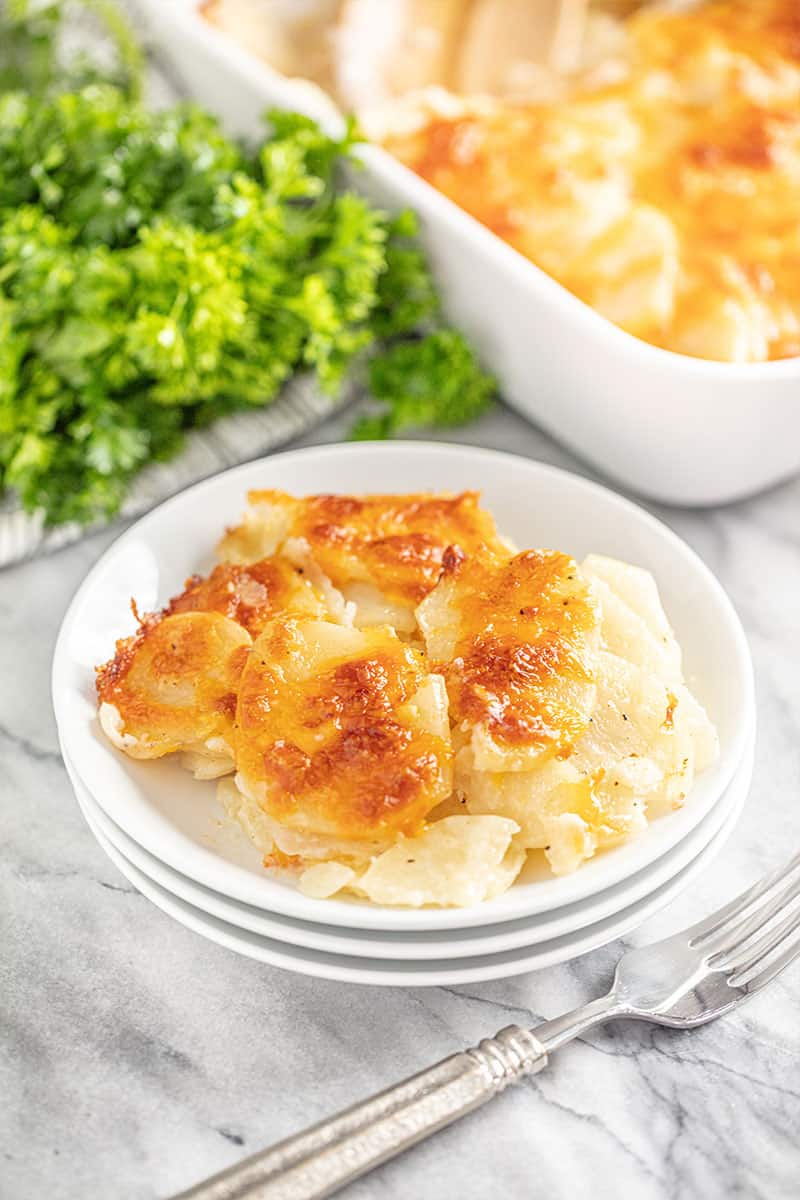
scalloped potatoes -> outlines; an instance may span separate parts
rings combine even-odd
[[[355,496],[323,495],[297,499],[279,491],[251,491],[248,508],[240,525],[228,531],[218,547],[222,559],[245,564],[280,552],[324,585],[329,599],[340,613],[348,603],[358,627],[387,624],[406,634],[416,631],[414,608],[437,583],[446,550],[455,544],[462,553],[506,553],[509,545],[498,535],[491,515],[479,506],[477,493]]]
[[[359,857],[365,842],[369,849],[393,842],[399,834],[419,834],[429,813],[452,792],[451,745],[444,680],[429,671],[424,655],[403,644],[389,626],[359,630],[324,621],[287,616],[274,619],[255,643],[240,681],[235,734],[237,784],[276,824],[275,840],[280,851],[323,858],[327,839],[333,839]],[[308,837],[315,839],[313,852],[303,848]],[[294,837],[292,846],[281,840],[282,833]]]
[[[544,854],[554,874],[570,872],[595,853],[642,832],[650,819],[684,803],[694,776],[718,754],[714,727],[683,681],[680,653],[650,575],[635,567],[592,554],[581,564],[558,550],[514,550],[472,493],[401,496],[316,496],[300,500],[279,492],[252,492],[244,518],[219,543],[220,564],[205,578],[195,575],[165,609],[142,619],[136,636],[119,641],[114,659],[97,670],[100,726],[117,749],[140,759],[174,754],[201,779],[219,777],[219,801],[260,849],[266,867],[293,871],[306,894],[321,898],[345,892],[385,905],[469,905],[491,898],[511,886],[531,854]]]

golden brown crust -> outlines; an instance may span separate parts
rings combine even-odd
[[[359,633],[348,631],[358,649],[348,649],[318,665],[308,660],[309,646],[319,634],[319,625],[288,616],[274,620],[256,643],[240,684],[235,747],[240,774],[253,790],[265,784],[263,808],[278,821],[301,826],[304,831],[360,841],[383,836],[388,832],[416,833],[427,813],[449,793],[450,742],[424,729],[408,710],[403,711],[427,677],[423,657],[400,642],[387,628]]]
[[[189,578],[182,593],[171,600],[164,610],[164,615],[190,611],[216,611],[241,625],[255,638],[277,612],[298,608],[302,611],[322,613],[322,606],[303,570],[278,557],[248,564],[222,563],[215,567],[208,578],[196,575]]]
[[[105,663],[95,667],[95,687],[100,702],[109,701],[115,689],[128,673],[137,648],[144,643],[148,630],[158,623],[161,618],[159,613],[147,614],[141,618],[133,600],[130,606],[139,625],[137,633],[126,638],[118,639],[115,644],[115,655]]]
[[[219,738],[230,743],[239,680],[252,642],[245,629],[218,613],[189,612],[144,619],[136,636],[118,641],[114,659],[98,669],[96,684],[100,705],[111,705],[119,715],[119,735],[124,739],[136,739],[125,747],[136,757],[155,757],[202,744],[207,740]]]
[[[434,666],[445,676],[453,721],[482,725],[496,744],[511,748],[536,747],[566,754],[588,721],[593,680],[591,643],[599,625],[597,609],[573,559],[564,554],[545,551],[525,551],[503,565],[472,560],[459,564],[442,586],[451,588],[448,601],[457,614],[458,627],[452,659]]]
[[[680,656],[650,577],[638,569],[591,555],[580,569],[567,554],[533,550],[514,555],[477,513],[475,496],[314,497],[306,502],[281,493],[255,493],[241,540],[228,549],[244,556],[191,579],[162,612],[140,618],[137,633],[118,642],[113,659],[97,669],[99,723],[112,744],[134,758],[147,759],[183,751],[181,765],[203,780],[238,772],[220,786],[219,801],[259,847],[265,867],[304,872],[299,887],[320,899],[346,887],[380,904],[469,904],[510,886],[529,849],[545,849],[554,872],[572,870],[595,851],[644,829],[651,796],[663,807],[683,802],[695,767],[715,757],[714,730],[682,684]],[[436,540],[436,583],[416,608],[405,607],[415,637],[406,643],[391,623],[358,625],[359,601],[341,604],[317,563],[318,548],[347,574],[347,554],[363,551],[373,572],[385,561],[390,573],[410,564],[412,595],[428,587],[427,539]],[[245,557],[270,539],[281,551],[274,561]]]
[[[117,641],[115,657],[97,669],[96,685],[99,702],[113,705],[120,715],[122,732],[151,747],[148,756],[155,757],[218,737],[230,741],[237,700],[238,682],[251,642],[277,611],[296,610],[318,616],[324,612],[323,603],[302,570],[279,558],[247,565],[221,564],[206,578],[196,575],[189,578],[182,593],[172,599],[161,612],[139,617],[134,603],[133,607],[140,628],[134,636]],[[220,670],[228,682],[220,692],[213,679]],[[232,648],[233,652],[228,663],[218,661]],[[192,696],[189,705],[182,698],[184,694]],[[133,748],[141,756],[142,745]]]
[[[300,501],[276,491],[252,491],[248,497],[251,504],[274,504],[292,511],[287,536],[306,540],[314,559],[337,588],[359,581],[372,583],[388,598],[414,606],[434,587],[440,575],[445,552],[451,544],[467,555],[478,553],[507,553],[490,514],[480,507],[478,492],[362,496],[321,494]]]

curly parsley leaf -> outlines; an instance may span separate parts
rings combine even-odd
[[[359,440],[385,438],[404,431],[432,426],[449,427],[473,420],[491,405],[497,390],[495,380],[481,368],[472,349],[461,334],[444,328],[421,338],[399,343],[373,358],[369,368],[369,385],[371,394],[379,403],[378,409],[365,416],[357,423],[352,436]]]

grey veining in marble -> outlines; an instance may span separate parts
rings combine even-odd
[[[603,991],[620,947],[614,945],[560,968],[481,986],[408,990],[365,989],[294,976],[242,959],[175,924],[130,888],[104,856],[80,817],[58,754],[49,699],[49,665],[57,629],[69,597],[114,534],[103,533],[45,559],[0,573],[0,1196],[5,1200],[154,1200],[509,1023],[554,1015]],[[799,964],[765,994],[718,1024],[687,1034],[622,1023],[562,1050],[543,1074],[349,1190],[352,1200],[430,1200],[546,1197],[550,1200],[713,1200],[733,1197],[787,1200],[800,1196],[800,969]],[[746,626],[756,665],[760,719],[754,789],[734,835],[705,878],[631,940],[650,940],[714,906],[800,844],[800,480],[718,512],[654,510],[694,546],[730,591]],[[555,445],[510,412],[499,410],[460,438],[584,470]],[[310,443],[340,437],[345,422],[338,419],[306,440]]]

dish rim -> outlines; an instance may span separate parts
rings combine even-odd
[[[108,814],[140,844],[174,868],[212,889],[257,907],[316,922],[360,928],[422,930],[494,924],[584,899],[661,857],[693,828],[722,796],[743,758],[755,717],[753,670],[745,635],[730,599],[712,572],[679,536],[640,506],[593,481],[551,465],[499,451],[450,443],[398,441],[385,443],[335,444],[304,448],[262,458],[207,478],[163,502],[116,538],[90,570],[67,609],[55,647],[52,676],[53,704],[60,735],[80,778],[97,799],[98,789],[70,740],[69,694],[71,661],[66,647],[95,583],[130,543],[145,540],[149,529],[185,506],[190,509],[199,492],[236,489],[243,500],[248,485],[239,481],[256,472],[261,484],[275,462],[292,465],[303,460],[340,460],[345,479],[347,460],[368,452],[374,458],[407,454],[434,460],[448,457],[501,467],[504,462],[565,486],[588,504],[595,498],[638,524],[659,541],[703,585],[725,627],[733,668],[743,687],[743,694],[736,693],[736,720],[716,770],[716,793],[699,816],[688,805],[661,820],[673,822],[660,850],[638,838],[585,864],[573,875],[545,884],[549,891],[523,901],[521,884],[503,894],[516,900],[498,898],[473,907],[411,910],[333,899],[321,904],[282,884],[224,860],[210,850],[191,841],[151,806],[144,835],[139,825],[134,832],[116,810]],[[614,861],[632,862],[628,868],[613,868]],[[473,477],[476,488],[481,484],[480,468]],[[560,900],[561,893],[570,893],[569,899]],[[119,754],[106,745],[108,754]]]

